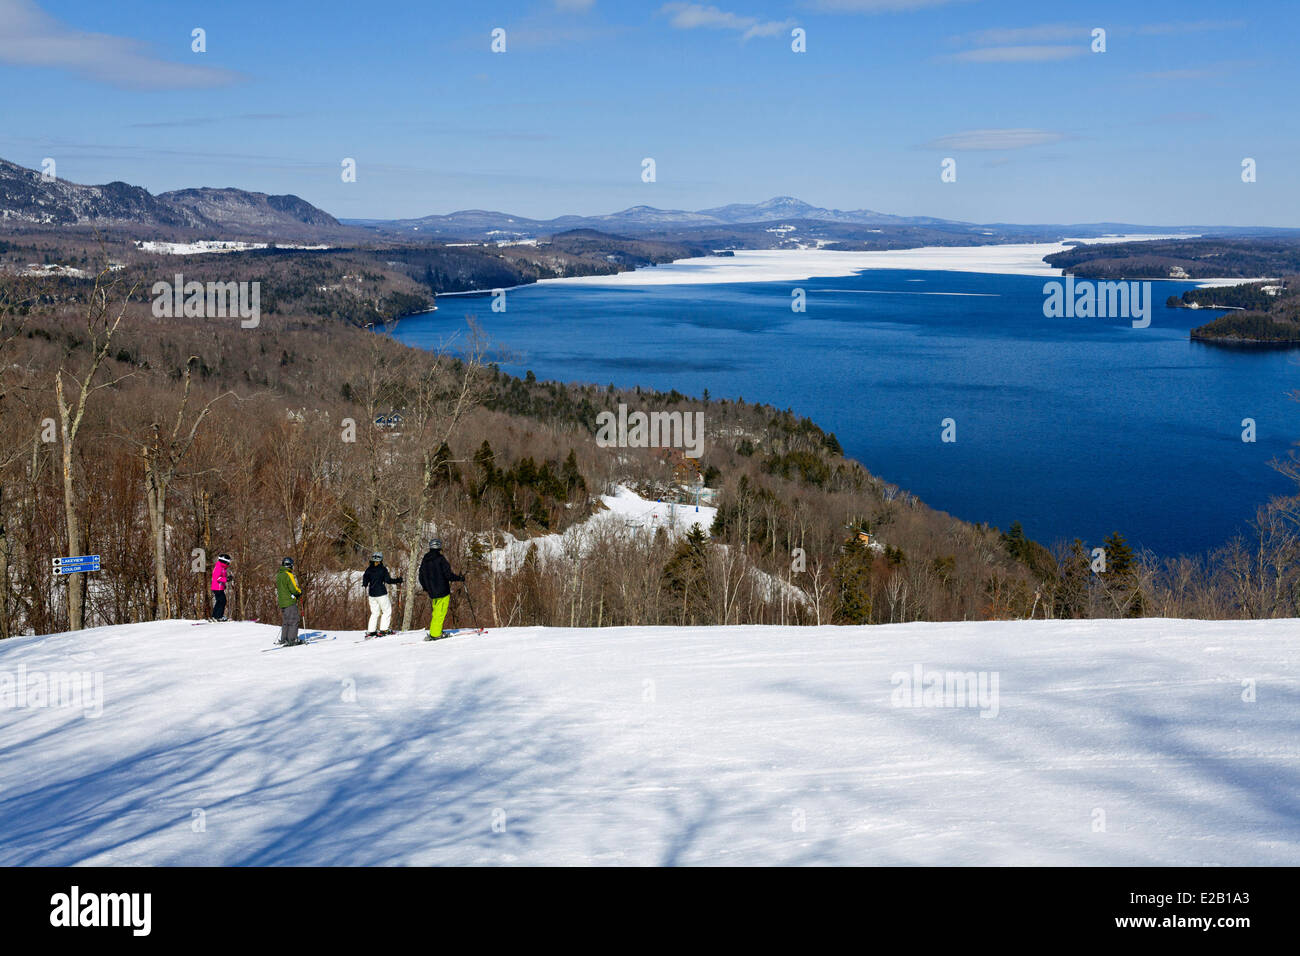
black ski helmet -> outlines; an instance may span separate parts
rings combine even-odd
[[[284,557],[281,563],[282,567],[288,568],[292,568],[294,565],[294,561],[292,557]]]
[[[429,542],[429,548],[432,550],[441,550],[443,543],[441,539],[434,537]]]
[[[231,563],[231,558],[227,553],[223,552],[217,555],[217,561],[227,564]]]

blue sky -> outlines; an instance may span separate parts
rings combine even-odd
[[[1295,7],[1289,0],[1228,4],[1197,0],[1060,4],[1011,0],[720,0],[716,4],[555,0],[508,2],[138,2],[134,0],[0,0],[0,156],[33,168],[53,156],[59,177],[90,184],[120,179],[158,191],[202,184],[297,194],[341,218],[394,218],[482,207],[537,217],[608,212],[638,204],[691,209],[791,195],[824,206],[992,222],[1122,221],[1157,224],[1299,225],[1300,173],[1297,169]],[[357,161],[357,182],[342,183],[339,164],[347,156]],[[957,182],[940,182],[940,162],[956,159]],[[1257,160],[1257,182],[1240,181],[1244,157]],[[506,53],[491,52],[491,30],[506,30]],[[191,52],[192,29],[206,30],[207,52]],[[792,52],[791,29],[806,30],[806,53]],[[1106,53],[1090,51],[1095,27],[1106,29]],[[644,157],[656,159],[656,182],[641,182]]]

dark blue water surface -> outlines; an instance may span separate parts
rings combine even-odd
[[[1287,395],[1300,381],[1296,352],[1218,347],[1189,342],[1187,331],[1220,313],[1164,308],[1164,300],[1193,284],[1155,281],[1151,328],[1133,329],[1129,320],[1044,318],[1043,277],[881,269],[849,277],[788,282],[611,288],[549,283],[509,291],[507,312],[492,313],[488,297],[442,297],[438,313],[404,319],[396,335],[406,343],[437,348],[473,314],[492,340],[520,358],[507,371],[532,370],[539,378],[645,387],[770,403],[808,416],[839,437],[846,453],[938,509],[1005,528],[1018,519],[1031,537],[1048,544],[1077,536],[1094,545],[1113,530],[1160,554],[1195,553],[1230,539],[1271,495],[1286,492],[1289,484],[1267,465],[1300,437],[1300,408]],[[791,288],[807,289],[807,312],[791,312]],[[941,442],[941,420],[956,419],[957,442]],[[1243,443],[1241,421],[1256,420],[1257,442]]]

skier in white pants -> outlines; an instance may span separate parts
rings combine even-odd
[[[371,555],[371,563],[364,573],[362,583],[367,592],[370,610],[366,640],[392,633],[390,628],[392,612],[392,604],[385,585],[392,584],[402,584],[403,578],[393,578],[383,563],[383,554],[377,551]]]

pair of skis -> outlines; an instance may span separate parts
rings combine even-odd
[[[334,640],[335,636],[329,635],[322,631],[312,631],[310,632],[300,633],[298,637],[298,644],[287,645],[278,643],[269,648],[265,648],[262,652],[266,652],[284,649],[290,647],[300,646]]]
[[[207,624],[224,623],[256,623],[260,622],[256,618],[243,621],[237,622],[232,619],[219,620],[214,618],[207,618],[203,620],[191,622],[193,626],[198,626]]]
[[[444,630],[442,637],[447,637],[473,634],[480,635],[487,633],[487,628],[466,627],[453,629]],[[366,643],[392,636],[402,632],[392,632],[389,634],[383,634],[376,637],[368,637],[353,643]],[[424,641],[405,641],[401,644],[424,643]]]
[[[431,641],[426,640],[401,642],[405,645],[424,643],[433,643],[446,638],[451,637],[475,635],[482,635],[488,633],[486,628],[467,627],[447,630],[443,630],[442,636]]]
[[[278,650],[288,647],[299,646],[335,640],[335,636],[322,631],[313,631],[299,634],[299,645],[286,645],[276,644],[269,648],[264,649],[263,652]],[[470,628],[466,627],[444,631],[441,637],[435,640],[451,637],[487,634],[487,628]],[[382,637],[365,639],[353,643],[366,643],[370,641],[382,639]],[[406,641],[401,644],[433,643],[428,641]]]

